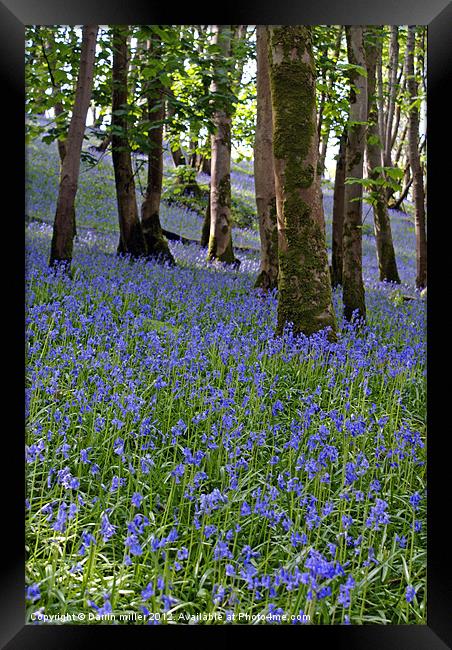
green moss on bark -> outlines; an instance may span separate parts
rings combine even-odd
[[[270,44],[273,56],[270,68],[274,119],[274,155],[279,162],[277,170],[282,188],[281,200],[284,246],[279,247],[279,291],[277,332],[281,333],[288,322],[292,322],[294,332],[309,335],[327,327],[331,327],[330,340],[335,338],[335,319],[333,309],[325,236],[320,219],[311,210],[319,208],[309,204],[302,198],[310,195],[302,192],[317,183],[316,164],[316,151],[315,96],[315,80],[309,28],[298,26],[273,29]],[[310,196],[314,197],[316,193],[311,191]]]

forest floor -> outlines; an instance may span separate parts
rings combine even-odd
[[[233,243],[251,249],[238,251],[239,270],[206,264],[206,250],[195,244],[169,243],[178,265],[172,269],[147,261],[130,262],[115,255],[118,233],[113,171],[108,157],[90,170],[82,168],[76,206],[78,236],[75,242],[72,280],[48,272],[47,265],[58,184],[57,147],[30,143],[27,158],[27,521],[27,618],[32,622],[67,613],[69,622],[200,623],[426,623],[425,461],[426,457],[426,305],[415,288],[415,245],[413,224],[408,214],[390,213],[402,286],[379,282],[371,210],[364,206],[363,251],[368,321],[360,334],[343,322],[340,289],[334,291],[334,303],[341,332],[337,343],[329,343],[323,335],[294,338],[290,332],[275,338],[277,295],[263,297],[252,288],[259,269],[259,240],[254,204],[252,165],[243,162],[234,166],[231,185],[251,226],[233,230]],[[200,239],[202,216],[187,208],[162,202],[162,227],[192,239]],[[332,190],[324,188],[328,245],[331,240]]]

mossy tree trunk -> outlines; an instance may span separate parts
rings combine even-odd
[[[223,100],[215,112],[213,118],[215,130],[211,137],[211,189],[210,210],[211,216],[208,255],[208,260],[216,260],[227,263],[236,263],[232,245],[231,194],[230,169],[231,161],[231,111],[227,101]],[[222,52],[221,65],[224,66],[225,60],[230,57],[231,39],[231,26],[214,25],[213,30],[213,44],[218,45]],[[211,94],[226,95],[228,90],[226,75],[221,73],[217,70],[211,88]]]
[[[157,79],[149,83],[146,88],[146,120],[153,123],[153,128],[149,128],[148,143],[149,147],[148,156],[148,165],[146,195],[141,207],[141,221],[143,234],[146,246],[146,256],[175,265],[174,258],[169,249],[168,242],[163,234],[159,215],[162,189],[163,173],[163,126],[165,115],[164,87]],[[148,39],[146,49],[148,57],[158,56],[159,43],[157,33],[153,37],[154,41]]]
[[[342,284],[343,250],[343,230],[345,203],[345,167],[347,130],[345,129],[339,141],[339,148],[336,165],[334,188],[333,201],[332,232],[332,251],[331,280],[333,288]]]
[[[406,70],[407,84],[411,105],[409,115],[408,138],[409,161],[412,172],[413,184],[413,195],[415,214],[416,258],[416,286],[421,289],[427,287],[427,247],[425,201],[425,193],[423,175],[419,153],[419,109],[416,100],[418,93],[418,85],[415,75],[414,63],[415,41],[415,26],[408,26],[406,57]]]
[[[367,71],[368,97],[367,161],[368,177],[376,182],[385,181],[381,171],[382,163],[382,144],[379,137],[378,114],[376,91],[376,71],[377,63],[381,55],[381,30],[377,28],[369,28],[365,34],[365,48]],[[380,280],[400,283],[395,254],[384,186],[376,184],[372,189],[374,216],[374,228]]]
[[[336,326],[333,305],[320,191],[318,167],[318,146],[315,89],[315,70],[312,49],[312,36],[310,26],[270,26],[269,58],[273,120],[273,141],[278,232],[279,272],[278,288],[279,292],[277,333],[281,334],[286,324],[292,323],[294,333],[312,334],[325,328],[330,328],[329,337],[334,340]]]
[[[60,181],[52,239],[49,266],[61,265],[62,263],[69,272],[72,261],[74,228],[74,210],[80,166],[80,158],[85,130],[87,112],[91,98],[96,42],[98,29],[98,25],[85,25],[82,31],[82,42],[80,58],[80,65],[71,120],[69,127],[61,169]]]
[[[146,254],[146,246],[138,213],[135,184],[127,132],[128,84],[128,54],[127,39],[129,30],[128,26],[116,25],[112,27],[113,58],[112,79],[112,155],[115,179],[120,233],[120,239],[118,247],[118,254],[128,254],[135,258]]]
[[[343,269],[342,276],[344,316],[350,322],[355,314],[363,322],[366,316],[365,295],[362,271],[362,185],[358,182],[345,185],[345,203],[343,233]],[[366,139],[367,99],[367,78],[356,68],[351,68],[350,73],[350,109],[346,153],[346,178],[363,179],[363,162]],[[350,64],[365,69],[365,63],[362,26],[346,26],[348,59]]]
[[[257,73],[257,110],[254,153],[254,166],[255,194],[260,235],[260,271],[254,287],[268,291],[277,287],[278,277],[278,240],[273,152],[272,113],[268,54],[268,27],[258,25],[256,35]]]

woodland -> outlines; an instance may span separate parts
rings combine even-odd
[[[25,30],[26,128],[26,520],[26,621],[35,624],[309,624],[313,625],[426,624],[426,372],[427,228],[426,26],[411,25],[31,25]]]

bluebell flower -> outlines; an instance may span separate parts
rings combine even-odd
[[[60,506],[58,512],[56,520],[52,527],[56,531],[63,532],[66,530],[67,512],[67,505],[64,501]]]
[[[149,582],[147,586],[142,590],[141,595],[143,599],[143,600],[147,600],[152,597],[155,593],[154,589],[153,584],[152,582]]]
[[[368,528],[372,527],[377,531],[381,525],[385,525],[389,523],[389,515],[386,510],[388,506],[387,502],[378,498],[377,497],[375,505],[371,507],[369,516],[366,521],[366,525]]]
[[[281,412],[284,410],[284,406],[282,402],[280,400],[276,400],[272,406],[272,415],[275,416],[280,412]]]
[[[407,540],[405,536],[400,536],[397,534],[396,533],[395,539],[398,544],[400,548],[406,548]]]
[[[116,531],[116,526],[110,523],[107,513],[103,513],[101,519],[101,527],[100,531],[104,542],[109,541]]]
[[[96,611],[99,616],[104,616],[112,613],[113,612],[112,608],[108,594],[104,594],[104,603],[100,608],[93,600],[86,600],[89,606],[96,610]]]
[[[414,510],[417,510],[419,506],[420,500],[421,502],[421,497],[419,493],[420,492],[416,492],[410,497],[409,501]]]
[[[177,553],[177,558],[180,560],[187,559],[189,555],[188,549],[185,547],[180,548]]]
[[[38,584],[36,583],[35,583],[31,585],[26,589],[26,599],[31,602],[33,603],[40,599],[41,597],[40,589]]]
[[[143,497],[140,493],[136,492],[135,492],[132,497],[131,501],[132,505],[133,505],[138,508],[141,504],[143,499]]]
[[[143,551],[142,547],[139,541],[137,536],[133,534],[132,534],[128,536],[127,537],[125,541],[125,545],[129,547],[129,552],[133,555],[142,555]]]
[[[414,598],[416,594],[416,591],[413,586],[409,585],[408,585],[406,589],[405,598],[406,598],[406,602],[409,603],[413,602]]]
[[[226,543],[220,540],[220,542],[219,540],[214,548],[214,559],[217,560],[224,558],[227,558],[232,559],[233,556]]]
[[[242,516],[246,516],[250,514],[251,514],[251,508],[246,501],[244,502],[243,502],[241,506],[240,513]]]

